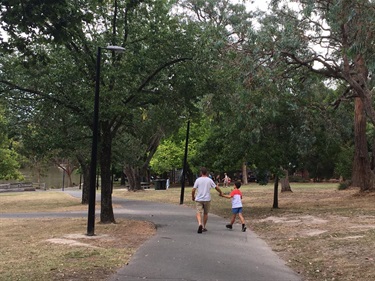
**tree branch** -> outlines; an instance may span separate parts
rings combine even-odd
[[[159,67],[150,75],[146,78],[138,88],[137,91],[138,93],[142,91],[143,91],[144,88],[157,74],[165,68],[172,65],[183,61],[192,60],[192,58],[180,58],[170,61]],[[136,96],[135,94],[132,95],[127,98],[127,99],[122,101],[125,105],[132,101]]]
[[[286,57],[291,59],[293,61],[291,62],[286,62],[289,64],[298,64],[308,68],[311,71],[315,73],[323,75],[327,77],[334,78],[338,78],[342,79],[343,77],[340,70],[335,67],[334,67],[329,64],[324,60],[319,58],[320,57],[316,56],[307,60],[303,60],[299,58],[293,54],[286,51],[281,51],[281,54]],[[323,69],[314,69],[312,64],[315,62],[319,62],[326,67]]]
[[[138,92],[142,91],[145,86],[162,70],[167,67],[172,65],[183,61],[192,60],[192,58],[179,58],[177,59],[176,59],[166,63],[163,65],[159,67],[148,77],[147,77],[137,90]]]
[[[32,94],[57,103],[57,104],[61,104],[82,116],[85,116],[85,112],[79,107],[74,105],[74,104],[61,100],[49,95],[42,92],[27,88],[22,87],[5,80],[0,80],[0,84],[1,83],[8,86],[13,90],[19,90],[19,91]]]

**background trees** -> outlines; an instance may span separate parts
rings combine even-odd
[[[186,120],[191,120],[191,139],[189,147],[189,168],[193,173],[201,164],[216,172],[240,170],[244,163],[250,164],[263,174],[270,173],[283,177],[297,171],[308,170],[315,180],[348,174],[347,155],[354,145],[355,159],[352,176],[353,184],[365,190],[373,190],[371,158],[366,137],[367,128],[366,115],[373,124],[372,80],[369,74],[373,72],[373,5],[371,1],[295,1],[293,6],[287,1],[273,0],[268,13],[250,12],[244,5],[225,0],[209,1],[66,1],[48,6],[46,1],[2,1],[2,29],[8,33],[1,43],[2,52],[0,77],[2,102],[11,109],[17,124],[13,131],[29,159],[62,158],[75,158],[80,164],[85,183],[82,202],[87,202],[87,192],[92,123],[93,98],[95,81],[96,48],[119,44],[126,49],[122,55],[103,50],[101,64],[99,168],[102,192],[101,220],[106,223],[114,221],[111,199],[111,176],[113,167],[123,167],[128,178],[131,191],[141,189],[140,182],[149,177],[149,165],[158,173],[182,166],[182,160]],[[347,107],[354,98],[355,114]]]
[[[299,69],[303,68],[311,72],[321,75],[322,79],[327,78],[332,79],[338,84],[342,84],[346,87],[338,101],[354,97],[355,109],[355,156],[353,164],[352,185],[361,187],[361,190],[373,190],[373,174],[370,167],[366,137],[366,115],[372,123],[375,117],[372,101],[372,82],[368,74],[373,71],[373,3],[369,1],[296,1],[294,6],[289,5],[288,1],[277,1],[271,1],[272,12],[262,20],[263,29],[270,31],[273,35],[267,43],[270,47],[265,47],[270,59],[283,60],[290,68]]]
[[[0,180],[23,179],[22,175],[19,171],[20,165],[22,159],[20,155],[18,154],[16,150],[19,144],[18,142],[11,138],[10,139],[8,134],[9,130],[9,123],[5,115],[5,112],[0,104]]]
[[[131,157],[123,158],[124,165],[135,171],[147,165],[161,138],[175,127],[177,118],[198,92],[193,91],[188,79],[191,73],[197,75],[199,71],[198,67],[187,68],[183,64],[193,59],[194,51],[193,33],[184,33],[185,28],[177,19],[170,16],[171,3],[167,1],[117,1],[105,3],[95,1],[85,2],[66,2],[50,10],[43,4],[29,2],[4,3],[3,26],[10,36],[7,42],[3,42],[2,47],[9,54],[2,59],[1,83],[5,86],[3,93],[9,104],[29,112],[33,128],[38,128],[38,139],[48,144],[44,149],[59,147],[72,156],[74,151],[80,163],[85,177],[92,124],[93,94],[93,86],[95,82],[95,51],[97,46],[121,45],[126,48],[125,54],[119,55],[103,52],[100,100],[100,137],[99,158],[102,190],[101,219],[104,223],[114,221],[111,199],[111,165],[113,141],[117,136],[127,139],[127,144],[121,150],[126,152],[126,148],[137,148],[137,156],[142,162],[132,162]],[[19,22],[16,12],[26,20]],[[31,5],[30,10],[25,10],[25,6]]]

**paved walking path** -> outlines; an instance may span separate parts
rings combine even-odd
[[[272,281],[301,281],[301,277],[295,273],[260,239],[251,230],[251,221],[247,232],[241,232],[241,226],[236,224],[232,230],[226,230],[225,225],[228,221],[210,213],[207,226],[208,231],[201,234],[197,234],[197,227],[195,212],[192,208],[182,205],[177,205],[113,198],[113,203],[122,207],[114,210],[116,217],[152,221],[157,227],[157,234],[140,247],[129,263],[108,280],[113,281],[137,281],[141,280],[156,281]],[[65,213],[65,216],[83,216],[83,212]],[[80,191],[65,191],[74,196],[80,196]],[[47,214],[56,217],[64,216],[64,214]],[[27,214],[18,214],[13,217],[22,217]],[[38,214],[28,214],[29,218]],[[6,214],[0,214],[1,218]]]

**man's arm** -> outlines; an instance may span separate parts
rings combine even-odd
[[[192,188],[192,201],[195,201],[195,188]]]
[[[218,185],[215,187],[215,188],[218,193],[219,191],[219,193],[221,197],[223,193],[222,192]]]

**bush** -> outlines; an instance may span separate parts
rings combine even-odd
[[[350,180],[346,180],[348,181],[341,182],[338,187],[338,190],[345,190],[351,186],[351,182]]]

